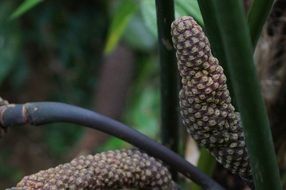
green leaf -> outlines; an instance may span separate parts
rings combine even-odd
[[[198,168],[205,173],[210,176],[212,176],[214,170],[216,165],[216,161],[212,155],[205,149],[204,148],[200,150],[200,157],[198,163]],[[194,183],[192,183],[192,190],[201,190],[202,188],[196,184]]]
[[[153,50],[157,42],[157,40],[154,35],[151,34],[149,30],[144,23],[143,19],[139,15],[135,15],[129,23],[123,35],[123,39],[125,43],[126,41],[130,47],[136,50],[144,51],[148,51]]]
[[[193,17],[202,27],[203,25],[203,19],[199,8],[198,1],[196,0],[175,0],[175,9],[177,10],[178,14],[178,16],[184,16],[189,15]]]
[[[37,5],[43,1],[41,0],[26,0],[11,14],[10,19],[12,20],[19,17]]]
[[[135,13],[138,7],[138,3],[134,0],[125,0],[121,1],[117,9],[116,9],[111,22],[111,27],[110,27],[104,52],[107,54],[111,52],[117,44],[119,40],[126,28],[130,20]]]
[[[201,13],[198,4],[197,0],[175,0],[175,16],[177,17],[189,15],[193,17],[200,25],[203,25],[203,21]],[[155,1],[145,0],[146,1],[141,1],[140,7],[140,11],[144,20],[145,24],[151,33],[155,36],[157,36],[157,29],[156,14]]]
[[[156,14],[155,1],[145,0],[146,1],[141,1],[140,7],[140,11],[141,13],[146,26],[152,34],[152,35],[157,36],[157,27]]]
[[[255,0],[253,1],[248,14],[248,24],[252,42],[254,49],[261,33],[263,26],[271,10],[274,2],[276,2],[273,0]]]
[[[249,32],[243,7],[242,1],[216,0],[206,1],[208,0],[201,0],[213,5],[209,7],[213,13],[213,17],[203,17],[211,20],[205,21],[206,27],[209,27],[208,23],[212,21],[215,16],[217,19],[217,25],[221,34],[221,38],[230,74],[232,84],[241,116],[242,125],[244,130],[246,143],[248,150],[255,188],[261,190],[266,190],[270,189],[281,190],[279,171],[277,165],[276,155],[274,149],[272,137],[267,114],[262,96],[260,90],[260,85],[256,76],[256,72],[253,57],[253,51]],[[212,30],[207,30],[210,32],[216,32]]]

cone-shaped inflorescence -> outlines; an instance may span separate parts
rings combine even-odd
[[[217,160],[222,165],[233,173],[250,180],[251,178],[251,171],[245,141],[244,134],[241,126],[239,113],[235,112],[226,84],[226,78],[223,72],[223,68],[219,64],[218,60],[212,55],[209,42],[202,29],[195,21],[192,17],[185,16],[176,20],[172,23],[171,30],[174,45],[178,62],[178,68],[181,76],[182,88],[179,95],[182,120],[183,124],[195,140],[202,146],[206,147]]]
[[[8,190],[18,190],[22,189],[29,190],[49,190],[68,189],[73,190],[87,189],[91,190],[131,188],[146,189],[175,190],[177,185],[172,181],[171,176],[167,168],[159,161],[136,149],[131,149],[129,150],[122,150],[110,151],[94,155],[82,156],[76,158],[69,163],[57,166],[57,167],[42,171],[32,175],[24,177],[17,185],[17,187],[11,188]]]

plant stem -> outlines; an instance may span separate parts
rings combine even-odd
[[[170,27],[174,19],[174,0],[156,0],[156,10],[157,16],[158,36],[159,50],[160,60],[160,73],[161,95],[161,139],[163,144],[171,149],[176,152],[178,151],[178,146],[179,142],[178,135],[179,134],[178,123],[178,76],[176,62],[174,49],[173,49],[171,36]],[[173,178],[176,175],[172,172]]]
[[[184,175],[202,186],[203,188],[211,190],[222,190],[223,188],[210,178],[188,162],[178,155],[164,146],[158,143],[141,133],[123,124],[112,119],[94,112],[78,107],[62,103],[48,102],[37,102],[39,103],[14,104],[4,105],[0,107],[0,127],[9,127],[17,125],[24,125],[26,124],[39,125],[57,122],[66,122],[78,124],[104,132],[117,137],[136,146],[152,156],[161,160]]]
[[[202,170],[205,173],[210,176],[212,176],[214,170],[216,165],[216,161],[212,155],[205,149],[204,148],[200,150],[200,157],[198,163],[198,168]],[[200,188],[196,183],[195,185],[193,182],[191,190],[201,190],[201,186]]]
[[[230,0],[213,0],[213,11],[218,19],[218,26],[221,33],[224,49],[229,67],[230,73],[239,110],[241,114],[242,124],[244,128],[245,136],[250,159],[255,186],[259,190],[266,190],[270,189],[277,190],[281,190],[279,175],[273,144],[272,138],[267,115],[263,100],[260,91],[259,83],[256,76],[255,66],[253,61],[252,52],[252,45],[243,8],[242,1],[238,0],[228,1]],[[199,0],[203,2],[207,0]]]
[[[253,46],[254,47],[255,47],[260,35],[264,24],[270,12],[272,7],[275,0],[254,0],[252,4],[248,13],[248,22],[251,39]]]

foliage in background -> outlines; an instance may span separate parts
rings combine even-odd
[[[125,114],[122,119],[129,125],[137,128],[149,136],[154,138],[158,137],[159,115],[159,93],[158,88],[159,82],[158,71],[159,67],[156,46],[157,27],[154,1],[144,1],[126,0],[118,2],[93,4],[74,1],[65,1],[57,2],[33,0],[17,1],[13,2],[5,0],[0,3],[5,24],[0,24],[0,29],[11,30],[6,32],[5,38],[14,40],[11,46],[5,46],[5,51],[10,51],[0,56],[0,62],[7,64],[7,69],[1,65],[0,80],[4,82],[5,89],[4,94],[15,102],[29,100],[52,100],[73,103],[85,106],[91,106],[94,98],[94,91],[97,81],[97,74],[100,68],[102,49],[108,54],[113,51],[120,41],[128,45],[136,55],[135,76]],[[38,137],[28,137],[32,140],[41,141],[48,151],[48,158],[57,162],[66,155],[82,134],[82,128],[58,124],[31,134]],[[184,15],[192,15],[202,24],[202,18],[196,1],[176,0],[176,17]],[[0,162],[7,167],[0,169],[1,179],[14,183],[27,171],[21,171],[21,166],[14,170],[6,170],[11,172],[8,176],[5,168],[12,167],[13,163],[7,164],[9,157],[16,153],[7,153]],[[111,138],[100,148],[96,152],[103,150],[119,148],[128,146],[126,143],[115,138]],[[9,60],[5,60],[6,55],[10,55]],[[106,40],[103,36],[107,33]],[[39,89],[39,85],[44,87]]]
[[[104,53],[107,54],[111,52],[117,44],[121,37],[130,20],[136,11],[138,7],[138,2],[137,2],[133,0],[124,0],[119,2],[119,4],[115,9],[115,13],[113,14],[111,19],[112,21],[109,28],[109,32],[106,43]]]
[[[1,94],[15,102],[23,102],[29,100],[51,100],[67,102],[81,105],[90,106],[94,98],[94,91],[97,83],[96,78],[97,72],[101,63],[102,51],[107,28],[108,16],[105,3],[95,2],[91,3],[87,3],[75,1],[63,1],[59,2],[51,1],[44,1],[40,5],[28,10],[27,5],[18,9],[13,15],[20,16],[19,9],[22,16],[11,20],[10,17],[22,1],[13,1],[5,0],[0,2],[1,15],[0,24],[0,58],[1,68],[0,72]],[[0,144],[1,148],[0,159],[1,163],[0,174],[0,186],[5,187],[15,183],[18,179],[28,172],[36,171],[36,167],[46,167],[61,160],[65,156],[80,137],[83,130],[76,126],[57,124],[48,129],[44,128],[40,131],[35,131],[27,129],[13,133],[9,133],[18,141],[8,143],[6,139]],[[39,165],[37,159],[31,162],[26,162],[27,168],[20,164],[20,160],[14,159],[10,159],[24,154],[17,143],[27,144],[24,148],[28,155],[30,145],[36,144],[43,149],[38,152],[35,150],[36,156],[30,156],[42,159],[42,166]]]
[[[187,15],[193,16],[199,24],[203,25],[203,21],[198,4],[197,0],[191,0],[193,1],[185,0],[176,0],[175,3],[175,17],[177,17]],[[155,5],[155,1],[151,1],[143,0],[141,3],[140,9],[145,23],[147,27],[154,36],[157,36],[157,31],[156,14],[156,10],[154,9]]]
[[[0,4],[0,60],[1,66],[0,73],[1,93],[15,101],[23,102],[27,100],[51,100],[67,102],[91,107],[94,100],[94,93],[97,83],[97,74],[101,68],[102,54],[109,55],[119,43],[125,43],[136,56],[135,66],[136,64],[135,74],[126,111],[121,119],[129,125],[136,127],[145,134],[154,138],[158,136],[159,117],[158,62],[156,46],[157,28],[155,6],[155,1],[145,0],[141,1],[129,0],[99,3],[79,2],[75,0],[70,1],[66,0],[60,2],[35,0],[16,1],[2,0]],[[47,165],[62,160],[81,136],[83,130],[75,126],[59,125],[54,125],[41,131],[21,131],[11,134],[21,141],[25,138],[34,143],[48,152],[36,154],[39,158],[48,154]],[[4,141],[0,144],[0,187],[14,183],[27,172],[18,165],[10,158],[18,155],[18,150],[10,150],[5,144],[15,144]],[[184,15],[191,15],[202,25],[204,25],[202,17],[196,0],[175,0],[176,12],[176,17]],[[101,147],[95,151],[107,150],[129,146],[128,144],[112,137]],[[207,159],[209,155],[201,157],[200,163]],[[202,169],[207,165],[202,164]],[[34,170],[40,169],[35,166]],[[211,171],[212,167],[207,167]]]
[[[19,17],[37,5],[43,1],[41,0],[25,0],[25,1],[21,3],[17,9],[11,14],[10,19],[14,19]]]
[[[6,3],[2,3],[2,5],[0,8],[0,58],[1,56],[0,62],[1,66],[0,73],[0,84],[1,84],[13,69],[18,61],[17,56],[18,58],[21,42],[21,33],[19,30],[19,24],[17,21],[13,22],[9,22],[8,19],[9,14],[13,9],[13,3],[11,2],[4,2]]]
[[[87,106],[92,106],[97,82],[97,75],[99,71],[104,47],[109,47],[111,51],[120,40],[129,45],[136,57],[136,76],[130,93],[131,98],[127,105],[127,110],[123,118],[130,125],[135,126],[148,135],[155,137],[158,131],[159,98],[158,83],[154,83],[158,78],[158,64],[154,55],[156,39],[145,26],[143,18],[140,12],[136,7],[140,6],[130,0],[122,4],[102,3],[86,3],[75,1],[63,1],[59,2],[41,1],[41,6],[31,6],[37,1],[18,1],[13,2],[6,0],[0,2],[1,15],[0,26],[0,46],[4,50],[0,52],[1,69],[0,74],[0,82],[2,82],[1,94],[10,98],[10,101],[21,102],[35,100],[50,100],[67,102]],[[27,129],[10,134],[26,145],[26,151],[29,155],[28,147],[34,143],[42,150],[36,153],[38,158],[32,163],[26,164],[29,169],[23,166],[20,160],[11,160],[12,156],[23,153],[16,148],[17,142],[9,143],[5,140],[0,143],[1,150],[0,157],[1,166],[0,171],[0,187],[7,187],[19,180],[23,175],[60,162],[70,151],[82,134],[82,129],[76,126],[57,124],[50,127],[31,131]],[[127,146],[127,144],[117,139],[111,138],[101,149],[112,149]],[[126,15],[125,10],[131,7],[135,8]],[[109,42],[104,40],[107,30]],[[37,165],[38,159],[42,162],[41,166]],[[123,27],[120,32],[117,26]],[[8,148],[5,144],[11,144]],[[151,82],[146,83],[147,79]],[[23,138],[27,139],[24,143]]]

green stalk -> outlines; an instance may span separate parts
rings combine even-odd
[[[253,47],[255,47],[260,35],[264,24],[270,12],[272,7],[275,0],[254,0],[252,4],[248,13],[248,21],[249,29],[251,37],[251,42],[252,40]]]
[[[216,161],[212,155],[205,149],[204,148],[200,150],[200,157],[198,163],[198,168],[203,172],[209,176],[212,176],[214,170],[216,165]],[[202,190],[202,188],[196,184],[194,183],[192,183],[191,188],[193,190]]]
[[[175,53],[173,49],[171,36],[170,29],[171,24],[174,19],[174,4],[173,0],[156,0],[157,23],[158,27],[158,38],[160,59],[161,93],[161,135],[162,143],[176,152],[178,151],[178,85],[177,87],[178,81],[177,67],[176,64]]]
[[[279,174],[274,149],[271,132],[267,115],[256,74],[252,53],[252,45],[243,8],[242,1],[238,0],[211,0],[213,3],[213,11],[216,16],[218,21],[217,23],[222,37],[223,45],[229,67],[231,80],[241,116],[246,138],[246,142],[249,153],[252,170],[255,186],[257,190],[281,190]],[[199,0],[203,2],[208,0]],[[206,19],[213,19],[211,17]]]

